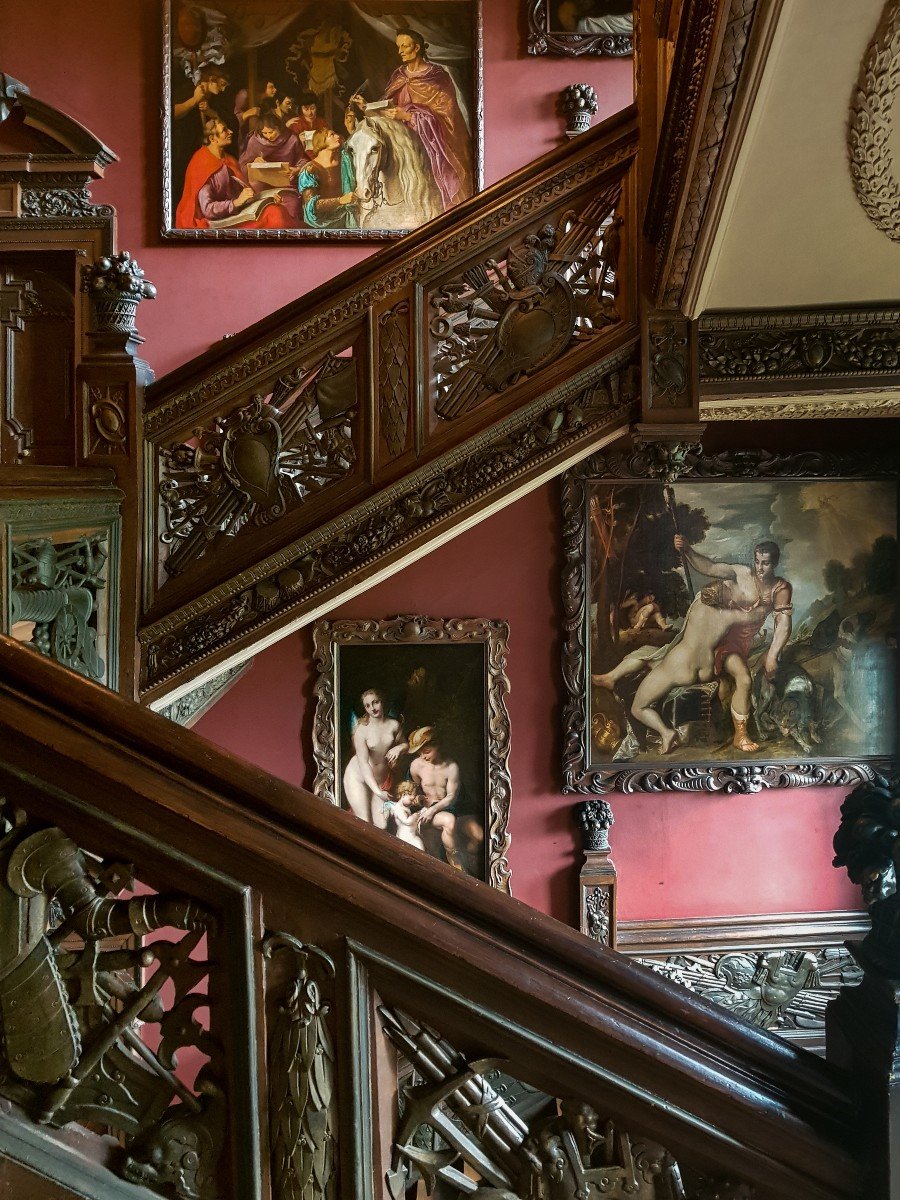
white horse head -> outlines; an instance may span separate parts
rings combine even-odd
[[[427,155],[419,137],[404,121],[370,115],[360,121],[345,145],[353,164],[356,194],[360,199],[359,219],[361,228],[393,230],[416,228],[442,213],[442,204]]]

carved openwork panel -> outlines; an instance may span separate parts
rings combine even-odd
[[[118,1176],[175,1200],[222,1200],[231,1193],[228,1157],[228,1068],[218,1007],[225,993],[218,938],[228,936],[221,916],[182,891],[156,886],[135,865],[87,851],[65,830],[25,813],[8,793],[0,808],[0,1092],[27,1118],[55,1130],[74,1123],[95,1134],[112,1134],[122,1147],[105,1162]]]
[[[550,1097],[507,1074],[507,1065],[486,1057],[471,1062],[430,1025],[399,1009],[381,1005],[376,1013],[384,1035],[397,1053],[398,1113],[385,1182],[390,1200],[423,1200],[427,1194],[453,1200],[470,1195],[487,1200],[573,1200],[604,1195],[633,1197],[637,1200],[702,1200],[720,1194],[751,1198],[753,1190],[733,1180],[713,1179],[682,1167],[663,1146],[623,1128],[619,1121],[578,1099]]]
[[[75,433],[73,415],[75,349],[77,333],[74,282],[75,278],[74,255],[65,253],[0,251],[0,336],[3,342],[0,357],[0,463],[11,464],[26,462],[42,465],[63,465],[75,462]]]
[[[117,676],[118,599],[118,514],[113,504],[83,504],[68,502],[19,502],[0,505],[0,522],[4,527],[5,560],[3,628],[15,638],[34,647],[38,652],[91,679],[114,687]]]
[[[460,416],[529,375],[558,360],[575,341],[586,339],[619,321],[617,276],[623,220],[616,212],[622,189],[618,182],[601,189],[595,196],[522,234],[503,251],[469,264],[466,268],[431,291],[428,300],[432,402],[435,413],[446,421]]]
[[[301,365],[278,376],[267,393],[258,392],[182,441],[159,448],[159,496],[162,512],[162,565],[169,576],[176,576],[249,526],[263,527],[302,507],[310,497],[350,476],[359,460],[353,424],[359,402],[358,361],[353,347],[338,354],[331,352],[308,366]]]

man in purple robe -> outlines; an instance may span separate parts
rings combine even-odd
[[[393,104],[380,115],[408,123],[420,138],[427,154],[445,211],[469,197],[473,191],[472,148],[470,135],[458,102],[455,86],[449,72],[427,58],[428,44],[421,35],[410,29],[401,29],[395,38],[402,65],[394,71],[385,90],[385,98]],[[364,109],[366,101],[357,94],[350,102]]]
[[[260,115],[257,130],[249,136],[246,146],[239,159],[241,168],[250,176],[251,187],[259,194],[271,186],[268,182],[254,180],[248,169],[252,163],[285,163],[290,170],[291,176],[294,181],[307,162],[307,155],[295,134],[285,129],[275,111]],[[295,187],[285,189],[282,193],[281,201],[289,210],[297,226],[302,225],[300,197]]]

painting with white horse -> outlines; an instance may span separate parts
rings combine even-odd
[[[168,56],[164,70],[165,235],[200,240],[226,238],[393,238],[414,230],[467,200],[483,186],[482,0],[268,0],[164,1]]]
[[[427,155],[418,135],[402,121],[371,115],[360,121],[346,142],[345,151],[351,162],[357,200],[357,219],[361,230],[410,230],[436,217],[443,211],[440,194],[434,180]]]

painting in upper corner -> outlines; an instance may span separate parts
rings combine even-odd
[[[322,620],[314,627],[315,655],[319,673],[314,733],[315,793],[458,870],[509,892],[509,718],[505,702],[508,626],[502,621],[401,616],[387,620]]]
[[[565,489],[566,567],[563,587],[568,631],[564,654],[567,687],[565,785],[568,791],[755,791],[768,786],[849,784],[893,768],[897,758],[897,465],[822,455],[690,455],[675,482],[665,482],[646,451],[632,454],[599,456],[568,474]]]
[[[528,50],[531,54],[554,54],[570,56],[589,54],[603,54],[621,57],[633,53],[633,0],[527,0]]]
[[[482,186],[481,0],[219,0],[212,6],[181,0],[166,0],[164,22],[163,233],[182,239],[385,239],[413,230],[464,201]]]

